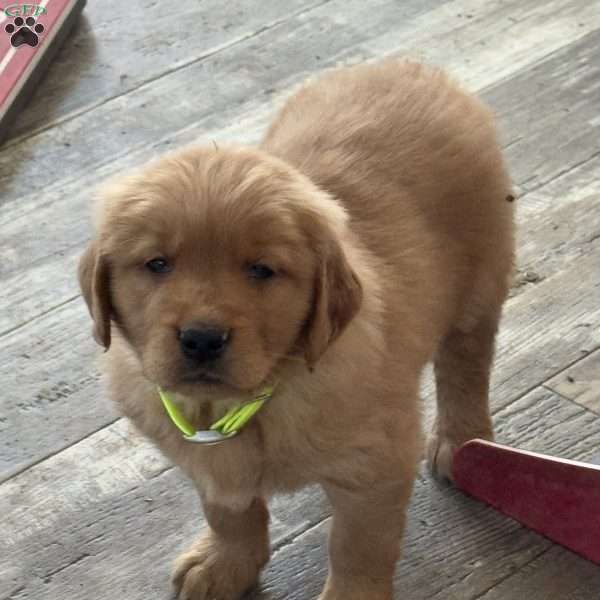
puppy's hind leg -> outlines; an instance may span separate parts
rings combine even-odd
[[[500,307],[478,320],[476,324],[466,330],[455,328],[442,340],[434,360],[437,397],[437,416],[428,446],[428,461],[433,474],[452,480],[452,465],[454,452],[465,442],[475,437],[493,441],[493,429],[488,400],[490,375],[494,354],[495,339],[500,313]]]

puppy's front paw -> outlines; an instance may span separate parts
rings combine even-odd
[[[246,548],[242,545],[233,548],[214,539],[211,533],[205,533],[189,551],[179,556],[175,563],[172,577],[172,581],[178,592],[180,600],[236,600],[256,584],[261,569],[268,561],[268,549]]]
[[[438,478],[454,481],[453,474],[453,461],[455,452],[466,442],[472,439],[477,438],[493,441],[494,436],[492,430],[487,430],[470,434],[464,434],[452,436],[448,435],[443,435],[434,430],[429,440],[427,450],[427,459],[429,468],[433,475]]]

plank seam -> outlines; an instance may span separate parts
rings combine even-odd
[[[48,460],[75,445],[111,426],[124,417],[117,417],[106,423],[97,429],[88,433],[83,437],[68,444],[60,447],[50,452],[44,456],[18,465],[14,468],[0,475],[0,485],[1,485]]]
[[[530,564],[540,558],[552,548],[554,544],[550,544],[540,552],[536,554],[524,563],[518,567],[515,571],[508,574],[503,577],[483,591],[475,596],[474,596],[468,600],[483,600],[487,594],[495,588],[516,575]]]
[[[72,560],[68,563],[53,571],[45,575],[44,582],[47,583],[56,575],[85,560],[93,556],[91,554],[84,552],[79,556]]]
[[[305,535],[309,533],[332,518],[331,515],[326,515],[316,522],[312,523],[306,528],[291,534],[290,536],[286,536],[275,546],[274,546],[270,561],[285,548],[298,540]]]
[[[516,574],[519,570],[538,558],[554,544],[550,541],[537,533],[528,530],[532,534],[530,539],[528,539],[526,544],[514,551],[503,554],[503,558],[510,560],[511,557],[519,554],[533,548],[535,545],[544,544],[544,550],[536,552],[534,556],[529,558],[522,565],[514,565],[514,569],[504,575],[496,582],[487,587],[474,598],[462,599],[465,600],[476,600],[482,594],[486,594],[497,585],[506,579]],[[458,586],[474,575],[474,571],[469,571],[463,576],[449,589],[444,587],[440,589],[432,596],[430,600],[436,600],[441,598],[444,600],[448,600],[448,593],[453,594],[452,589]],[[520,529],[525,529],[522,525],[513,519],[507,518],[507,521],[512,523]],[[442,556],[440,562],[444,561]],[[483,503],[475,500],[479,504]],[[491,510],[489,506],[486,507]],[[455,596],[450,597],[455,598]]]
[[[79,298],[82,294],[78,294],[71,297],[52,307],[47,309],[42,312],[35,315],[15,326],[0,332],[0,339],[5,336],[10,334],[46,315],[55,311],[74,301]]]
[[[565,51],[568,47],[580,42],[585,38],[594,34],[599,31],[599,27],[594,29],[591,29],[583,35],[570,38],[568,42],[561,46],[555,48],[549,52],[540,56],[536,59],[522,66],[517,72],[503,76],[491,83],[483,87],[477,94],[483,94],[508,81],[521,71],[532,70],[539,66],[543,63]]]
[[[563,373],[574,366],[578,363],[589,358],[589,357],[593,355],[600,350],[600,345],[595,347],[590,350],[585,352],[582,356],[574,360],[569,364],[555,373],[555,374],[547,378],[542,382],[538,385],[546,385],[550,380]],[[555,389],[549,388],[551,391],[555,392]]]
[[[558,179],[569,174],[573,171],[600,156],[600,149],[588,157],[555,174],[547,180],[539,182],[539,184],[529,188],[526,187],[526,183],[532,180],[535,176],[525,180],[520,185],[526,190],[526,194],[523,194],[522,198],[528,193],[535,192]]]
[[[524,192],[517,196],[516,201],[518,202],[532,194],[535,194],[543,190],[542,189],[578,169],[585,166],[599,156],[600,156],[600,150],[593,153],[585,159],[575,164],[564,170],[557,173],[547,180],[540,183],[540,185],[530,189],[524,188]],[[508,144],[508,146],[512,145],[512,142]],[[522,183],[519,185],[523,185],[523,181]],[[507,147],[506,145],[503,149]]]
[[[565,366],[562,367],[551,375],[531,386],[514,398],[508,403],[499,407],[495,410],[492,410],[492,415],[496,417],[500,413],[508,409],[514,404],[519,401],[532,392],[541,387],[547,389],[544,384],[551,379],[570,368],[579,361],[600,349],[600,346],[596,346],[587,354],[583,357],[575,359]],[[583,408],[589,412],[593,412],[578,404],[577,406]],[[548,390],[552,392],[557,393],[553,390]]]
[[[541,387],[556,395],[562,399],[583,409],[587,412],[594,415],[600,416],[600,413],[591,408],[586,405],[582,404],[576,400],[568,397],[559,391],[544,384]]]
[[[17,588],[16,588],[9,592],[9,596],[5,597],[6,598],[2,600],[12,600],[16,598],[18,596],[25,590],[26,586],[25,585],[21,585]]]

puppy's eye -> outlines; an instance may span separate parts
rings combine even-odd
[[[247,272],[249,276],[254,279],[258,279],[263,280],[271,278],[275,275],[275,271],[268,266],[264,264],[260,263],[255,263],[247,266]]]
[[[146,268],[152,272],[157,274],[166,273],[171,271],[171,266],[167,260],[167,259],[161,257],[157,257],[145,263]]]

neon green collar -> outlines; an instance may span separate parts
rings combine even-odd
[[[196,430],[180,411],[167,392],[158,387],[157,390],[166,411],[172,422],[182,433],[185,439],[192,442],[208,444],[215,444],[237,435],[247,424],[252,418],[273,395],[274,386],[268,385],[263,388],[252,401],[234,405],[223,417],[211,425],[208,430]]]

